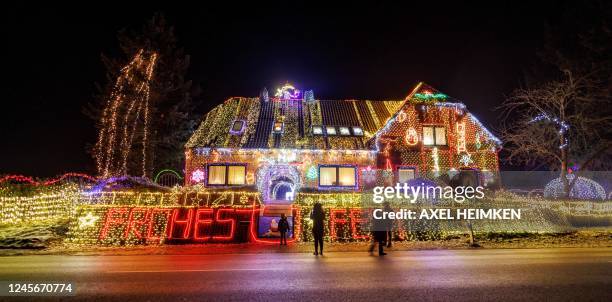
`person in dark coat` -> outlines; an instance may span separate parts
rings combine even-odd
[[[393,220],[387,218],[385,222],[386,232],[386,240],[387,248],[391,248],[392,246],[393,232]],[[384,205],[384,211],[387,212],[393,212],[393,210],[391,207],[389,202],[385,202]]]
[[[372,219],[372,242],[369,248],[369,252],[372,253],[376,244],[378,244],[378,252],[379,256],[383,256],[387,254],[384,251],[384,247],[387,236],[386,225],[386,221],[382,219]]]
[[[287,233],[289,229],[289,224],[286,216],[283,212],[280,219],[278,223],[278,229],[280,233],[280,245],[287,245]]]
[[[310,215],[310,218],[313,222],[313,226],[312,231],[314,239],[315,250],[314,255],[323,255],[323,247],[324,227],[325,213],[323,209],[321,204],[318,202],[314,204],[313,209]]]

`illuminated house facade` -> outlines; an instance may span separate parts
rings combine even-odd
[[[278,204],[289,202],[300,192],[360,192],[378,185],[391,185],[416,178],[449,179],[460,170],[478,171],[480,176],[476,181],[483,185],[490,182],[498,170],[499,140],[490,132],[459,102],[420,82],[405,99],[392,101],[346,100],[339,101],[315,100],[311,91],[301,92],[289,85],[278,90],[274,97],[268,96],[265,90],[259,98],[230,98],[209,112],[186,146],[186,185],[200,184],[208,188],[260,191],[263,202]]]

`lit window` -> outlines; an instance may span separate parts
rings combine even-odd
[[[334,186],[336,185],[337,175],[336,176],[337,168],[335,167],[320,167],[319,172],[319,182],[320,186]]]
[[[401,183],[405,183],[415,178],[416,171],[415,168],[405,167],[401,168],[398,168],[398,182]]]
[[[323,134],[323,130],[321,126],[313,126],[312,130],[314,135],[321,135]]]
[[[208,165],[208,185],[229,185],[227,186],[236,185],[242,185],[246,184],[246,165]]]
[[[239,134],[243,133],[245,122],[241,120],[235,120],[230,130],[230,133],[233,134]]]
[[[227,184],[230,185],[244,185],[245,183],[246,167],[244,166],[228,166],[228,179]]]
[[[427,146],[444,146],[447,144],[446,135],[446,131],[444,127],[440,127],[424,126],[423,129],[423,144]]]
[[[339,131],[341,135],[350,135],[350,131],[348,127],[339,127]]]
[[[327,126],[326,129],[327,135],[336,135],[336,128],[332,126]]]
[[[352,187],[356,186],[356,167],[352,166],[319,166],[319,186],[326,187],[324,186],[345,187]]]
[[[226,170],[226,166],[222,165],[216,165],[212,166],[208,166],[208,184],[211,185],[224,185],[225,183]]]
[[[355,168],[353,167],[339,167],[339,174],[338,172],[339,178],[338,176],[340,186],[355,186]]]
[[[435,144],[439,146],[442,145],[446,145],[446,132],[444,127],[436,127],[435,130]]]
[[[361,136],[363,135],[363,131],[361,127],[355,127],[351,128],[353,129],[353,134],[356,136]]]
[[[275,122],[273,128],[273,132],[277,133],[281,133],[283,130],[283,122]]]

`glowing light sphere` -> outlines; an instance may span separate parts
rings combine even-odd
[[[570,191],[569,197],[571,198],[590,199],[588,200],[596,199],[603,200],[607,197],[604,188],[596,182],[590,179],[583,177],[579,177]],[[544,196],[548,198],[558,198],[563,197],[563,183],[559,177],[549,182],[545,187],[544,192]],[[570,183],[576,177],[573,173],[566,176]]]

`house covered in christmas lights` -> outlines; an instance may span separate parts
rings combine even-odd
[[[274,96],[269,96],[266,89],[256,98],[233,97],[211,110],[186,145],[186,185],[201,185],[211,190],[259,192],[267,213],[273,216],[283,212],[291,215],[290,207],[297,195],[360,192],[367,191],[378,185],[392,185],[418,179],[426,179],[449,182],[462,171],[476,171],[474,181],[483,186],[495,181],[499,167],[498,156],[500,141],[489,131],[459,102],[423,83],[419,83],[403,100],[380,101],[360,100],[317,100],[311,91],[301,92],[289,84],[277,90]]]

